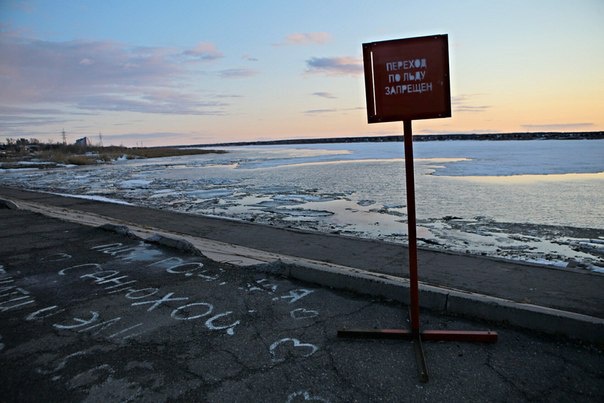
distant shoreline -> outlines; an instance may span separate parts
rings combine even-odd
[[[414,142],[437,141],[478,140],[500,141],[513,140],[585,140],[604,139],[604,131],[596,131],[594,132],[528,132],[506,133],[468,134],[447,134],[425,135],[413,135]],[[285,145],[308,144],[348,143],[371,142],[403,142],[403,135],[390,135],[388,136],[369,136],[326,138],[298,139],[259,141],[236,142],[171,146],[183,148],[200,147],[251,146],[260,145]]]

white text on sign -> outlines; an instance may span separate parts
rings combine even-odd
[[[397,95],[417,93],[431,92],[433,88],[432,82],[423,82],[426,76],[427,62],[426,58],[418,59],[392,61],[385,63],[387,72],[394,72],[388,74],[388,83],[393,85],[385,86],[385,95]]]

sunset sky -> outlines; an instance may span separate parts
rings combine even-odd
[[[37,138],[44,141],[60,141],[64,129],[69,143],[84,135],[105,145],[147,146],[322,137],[361,136],[401,134],[402,123],[367,124],[362,66],[362,43],[448,33],[449,43],[453,118],[416,121],[413,125],[416,134],[548,131],[604,131],[604,0],[417,1],[263,0],[248,1],[58,0],[34,1],[0,0],[0,143],[7,138]]]

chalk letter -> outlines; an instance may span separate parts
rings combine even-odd
[[[184,274],[189,273],[198,269],[200,269],[204,267],[203,263],[197,262],[193,263],[191,263],[179,264],[172,266],[167,269],[166,270],[167,273],[176,274]],[[191,268],[188,268],[188,266],[191,266]],[[182,269],[183,268],[187,268],[189,269]],[[181,269],[181,270],[177,270],[177,269]]]
[[[130,289],[130,293],[129,291],[125,296],[126,298],[131,299],[138,299],[145,298],[152,295],[156,294],[159,290],[158,288],[145,288],[143,289]],[[143,295],[139,295],[140,292]]]
[[[87,328],[79,330],[78,332],[83,332],[88,331],[94,328],[101,326],[99,330],[98,330],[94,333],[95,335],[99,333],[104,329],[111,326],[115,323],[120,321],[122,317],[118,317],[113,319],[95,324]]]
[[[289,298],[289,303],[291,304],[297,301],[315,291],[311,290],[305,289],[295,289],[290,291],[288,295],[284,295],[280,297],[273,298],[273,300],[283,299],[288,300]]]
[[[213,306],[208,303],[198,302],[200,303],[192,303],[181,306],[172,311],[171,317],[177,320],[191,320],[206,316],[210,314],[213,310]],[[206,306],[206,312],[200,314],[188,316],[183,316],[179,314],[179,311],[194,306]]]
[[[113,285],[103,288],[107,290],[111,289],[124,286],[130,284],[135,283],[138,281],[136,280],[132,280],[124,282],[120,280],[130,277],[127,275],[126,275],[118,277],[112,278],[98,282],[98,284],[113,283]]]
[[[164,302],[172,301],[187,300],[188,298],[189,297],[169,298],[175,293],[169,293],[165,295],[165,296],[158,300],[144,301],[132,303],[131,306],[141,305],[148,304],[154,304],[146,311],[151,311],[158,307],[159,306]]]
[[[75,318],[73,319],[78,323],[74,325],[69,325],[53,324],[53,328],[54,327],[58,329],[71,329],[91,324],[99,318],[99,313],[94,311],[90,311],[92,315],[93,316],[89,319],[85,319]]]
[[[112,338],[116,336],[127,332],[133,329],[143,325],[143,323],[138,323],[138,324],[131,326],[125,329],[119,331],[107,337]],[[135,336],[142,333],[139,332],[139,333],[130,334],[130,335],[121,338],[124,340],[131,337]]]
[[[29,321],[39,319],[43,319],[47,317],[53,316],[59,313],[64,311],[64,309],[62,309],[58,311],[53,313],[49,313],[42,316],[39,315],[43,312],[55,310],[57,308],[59,308],[55,305],[47,307],[46,307],[29,314],[24,320]]]
[[[85,274],[80,276],[81,279],[89,278],[94,279],[97,284],[101,282],[106,279],[116,275],[119,274],[119,271],[113,270],[107,270],[105,271],[99,271],[92,273]]]
[[[75,269],[86,269],[91,268],[95,270],[93,271],[99,271],[100,267],[101,268],[100,264],[92,263],[88,263],[86,264],[82,264],[68,267],[63,269],[58,272],[59,275],[65,275],[67,271]]]
[[[241,323],[240,322],[239,320],[238,320],[228,325],[220,326],[216,326],[212,323],[218,319],[229,315],[233,313],[230,311],[224,313],[216,315],[209,319],[205,322],[205,326],[210,330],[220,330],[227,329],[227,334],[232,336],[233,334],[234,336],[234,327]]]

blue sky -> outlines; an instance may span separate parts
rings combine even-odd
[[[108,144],[141,145],[195,144],[248,140],[400,134],[401,123],[367,124],[362,67],[361,43],[435,34],[449,34],[453,118],[414,121],[414,133],[470,133],[526,131],[604,131],[604,2],[598,0],[550,1],[283,1],[30,1],[0,0],[0,140],[20,137],[59,141],[64,128],[70,141],[85,135]]]

